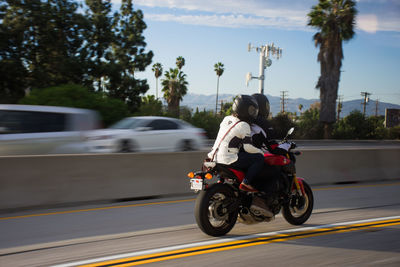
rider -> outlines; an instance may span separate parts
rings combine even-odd
[[[235,97],[232,109],[232,115],[225,117],[221,123],[217,138],[213,146],[212,150],[208,155],[209,158],[219,164],[225,164],[238,169],[246,170],[245,178],[240,185],[240,189],[249,192],[255,192],[259,191],[251,185],[254,178],[263,168],[264,164],[264,159],[262,150],[252,145],[251,132],[250,124],[255,121],[258,114],[258,106],[257,102],[252,96],[246,95],[239,95]]]

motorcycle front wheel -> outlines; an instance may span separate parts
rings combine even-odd
[[[293,225],[300,225],[307,221],[311,215],[313,208],[314,200],[312,191],[310,186],[304,181],[301,183],[303,183],[305,194],[303,197],[298,194],[296,189],[293,189],[289,197],[289,200],[283,205],[282,214],[286,221]]]
[[[195,215],[196,221],[200,229],[205,233],[211,236],[222,236],[229,232],[235,225],[238,215],[238,209],[236,204],[235,206],[235,198],[234,190],[229,186],[225,184],[213,184],[206,190],[201,191],[196,199],[195,208]]]

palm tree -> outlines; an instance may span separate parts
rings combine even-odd
[[[216,72],[217,78],[217,86],[216,103],[215,114],[217,114],[218,97],[219,85],[219,79],[222,74],[223,74],[224,70],[224,65],[220,62],[219,62],[214,65],[214,71]]]
[[[176,64],[179,70],[181,70],[181,69],[185,64],[185,59],[181,56],[179,56],[176,60]]]
[[[320,48],[318,59],[320,63],[320,76],[316,86],[320,91],[320,98],[321,102],[320,117],[319,121],[324,125],[324,138],[330,138],[331,135],[332,125],[335,121],[335,116],[336,102],[343,56],[342,42],[350,40],[355,34],[354,30],[355,18],[357,11],[355,7],[357,1],[353,0],[319,0],[318,5],[312,7],[312,11],[308,14],[309,20],[308,25],[317,28],[318,32],[314,36],[315,46]]]
[[[184,95],[186,95],[188,82],[186,80],[186,75],[177,68],[174,69],[170,68],[170,70],[165,73],[165,79],[162,80],[162,86],[163,86],[162,90],[164,93],[164,98],[167,102],[168,106],[168,110],[174,117],[179,117],[179,106],[180,102],[183,98]]]
[[[154,72],[156,80],[156,99],[158,99],[158,79],[162,74],[163,71],[161,63],[155,63],[152,67],[152,71]]]
[[[301,104],[299,104],[298,108],[300,112],[301,115],[301,112],[304,106]]]

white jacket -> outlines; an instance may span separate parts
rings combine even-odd
[[[218,163],[226,164],[228,165],[234,162],[238,159],[238,154],[241,147],[248,153],[257,153],[264,154],[261,150],[253,146],[251,142],[251,130],[250,126],[247,122],[241,121],[235,116],[226,116],[220,124],[220,128],[215,142],[212,149],[208,154],[209,158]],[[228,130],[236,123],[237,123],[229,132],[225,137],[224,136]],[[216,149],[218,151],[215,153]],[[213,159],[214,152],[215,154]],[[224,137],[222,141],[221,140]]]

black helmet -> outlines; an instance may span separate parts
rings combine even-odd
[[[249,95],[237,95],[234,100],[234,102],[232,108],[233,113],[241,120],[248,122],[252,122],[257,118],[258,112],[258,106],[257,102],[255,98]]]
[[[268,118],[270,111],[270,104],[268,98],[263,94],[258,93],[252,95],[256,100],[258,104],[259,109],[259,113],[258,115],[262,117]]]

